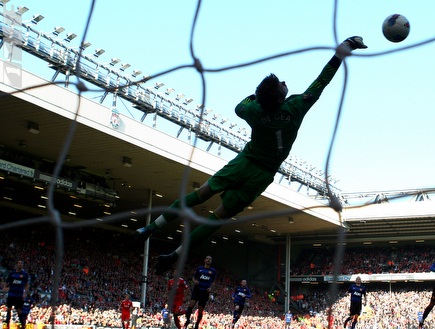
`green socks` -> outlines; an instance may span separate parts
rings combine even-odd
[[[202,225],[201,225],[190,233],[189,240],[189,250],[193,250],[199,247],[200,246],[212,236],[221,226],[219,225],[212,225],[214,226],[204,224]],[[219,220],[219,219],[214,213],[209,216],[209,220]]]
[[[193,191],[185,196],[185,206],[189,207],[189,208],[200,204],[204,202],[200,197],[197,191]],[[170,222],[175,219],[179,217],[177,213],[168,212],[164,212],[162,215],[167,220],[165,221]],[[171,208],[175,208],[180,209],[181,205],[181,201],[178,199],[169,207]]]
[[[168,212],[164,212],[163,214],[156,218],[156,220],[148,225],[147,229],[154,231],[163,226],[167,223],[172,221],[179,217],[177,213]],[[185,196],[185,204],[188,208],[202,203],[204,201],[200,197],[197,191],[193,191],[195,192],[190,193]],[[180,200],[176,200],[169,208],[175,208],[179,209],[181,206]]]

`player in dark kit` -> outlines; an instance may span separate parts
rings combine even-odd
[[[25,297],[23,299],[22,313],[23,319],[23,324],[24,322],[23,328],[27,327],[26,326],[27,320],[28,315],[29,315],[31,310],[35,305],[35,300],[28,291],[25,293]]]
[[[421,329],[423,328],[424,321],[432,310],[435,305],[435,285],[434,285],[432,293],[429,304],[426,307],[422,315],[421,319],[419,319],[419,323],[418,328]],[[435,272],[435,263],[433,263],[430,268],[431,273],[432,272]]]
[[[198,314],[194,329],[198,329],[200,323],[202,319],[204,308],[210,296],[211,288],[215,280],[216,276],[216,270],[211,266],[212,260],[212,256],[206,256],[204,262],[204,266],[199,266],[194,273],[192,280],[194,284],[192,291],[190,300],[187,308],[186,317],[185,327],[189,326],[191,315],[194,307],[198,302]]]
[[[165,304],[165,305],[161,312],[163,325],[162,328],[169,329],[170,327],[170,323],[171,321],[170,316],[170,312],[168,308],[168,304]]]
[[[339,68],[344,57],[350,55],[352,50],[363,48],[367,48],[361,37],[355,36],[347,39],[338,46],[335,54],[326,65],[318,76],[305,92],[287,97],[288,89],[284,81],[280,81],[273,73],[268,76],[257,86],[255,94],[249,96],[242,100],[235,108],[235,113],[251,127],[251,139],[237,156],[215,174],[203,185],[197,190],[185,196],[183,202],[176,200],[169,208],[178,209],[183,204],[189,208],[203,203],[219,192],[223,203],[208,217],[209,221],[216,221],[228,219],[240,213],[256,199],[273,182],[275,174],[289,154],[305,115],[316,102]],[[219,229],[219,225],[201,225],[190,234],[186,251],[197,248]],[[168,211],[157,217],[155,221],[149,225],[136,231],[146,239],[149,238],[157,229],[178,218],[178,214]],[[156,270],[156,274],[160,274],[169,269],[183,251],[182,245],[170,254],[159,256]]]
[[[352,320],[351,328],[354,329],[358,320],[359,315],[361,314],[362,306],[362,300],[364,297],[364,306],[367,304],[366,289],[361,283],[361,278],[358,276],[355,281],[355,283],[350,286],[347,293],[350,293],[350,313],[349,317],[345,320],[344,325],[345,329],[347,327],[347,323]]]
[[[290,329],[291,327],[291,323],[293,319],[293,315],[290,310],[285,314],[285,329]],[[330,328],[332,328],[331,325]]]
[[[6,284],[5,288],[7,291],[6,307],[7,305],[6,322],[7,328],[9,329],[9,326],[11,317],[12,307],[15,307],[22,329],[25,325],[25,319],[22,313],[23,301],[25,291],[28,291],[29,285],[29,276],[27,272],[23,269],[24,261],[19,260],[16,265],[16,269],[10,272],[6,280]]]
[[[240,318],[245,305],[246,298],[252,298],[252,295],[250,290],[247,286],[247,282],[246,280],[242,280],[239,286],[238,285],[232,295],[232,298],[234,302],[234,308],[232,324],[232,328],[234,328],[235,324],[239,319]]]

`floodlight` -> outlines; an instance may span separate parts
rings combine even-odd
[[[63,26],[58,26],[56,27],[55,27],[53,32],[52,33],[56,36],[57,36],[61,33],[65,31],[65,28],[61,27]]]
[[[0,0],[0,6],[2,6],[11,0]]]
[[[176,90],[173,88],[167,88],[165,92],[166,95],[168,95]]]
[[[110,63],[108,63],[112,66],[116,65],[117,64],[121,61],[119,58],[112,58]]]
[[[39,22],[43,19],[44,19],[44,16],[43,16],[39,14],[37,15],[33,15],[33,19],[30,21],[34,24],[37,24]]]
[[[180,93],[178,94],[177,95],[175,99],[178,101],[180,101],[180,99],[181,99],[186,95],[182,93]]]
[[[98,57],[104,53],[105,51],[104,49],[98,48],[100,49],[96,49],[94,55],[96,57]]]
[[[21,15],[29,10],[29,8],[28,8],[24,6],[25,7],[19,6],[18,7],[18,8],[16,12],[17,14]]]
[[[82,44],[80,48],[83,50],[91,46],[92,44],[89,42],[86,42],[82,43]]]
[[[142,73],[142,71],[140,70],[133,70],[132,76],[135,77],[136,77]]]
[[[125,64],[122,64],[120,70],[123,71],[124,71],[130,67],[131,65],[127,63],[123,63]]]
[[[193,101],[193,99],[191,98],[187,99],[184,99],[186,100],[182,103],[185,105],[187,105]]]
[[[155,85],[155,89],[159,89],[160,87],[164,86],[164,83],[160,82],[157,82]]]
[[[64,41],[69,42],[73,40],[73,39],[77,37],[78,36],[74,33],[68,33],[65,39],[64,40]]]

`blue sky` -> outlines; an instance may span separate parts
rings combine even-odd
[[[334,128],[338,119],[338,128],[330,159],[329,173],[338,180],[336,186],[346,192],[418,188],[435,186],[435,154],[434,150],[435,134],[434,64],[435,42],[405,50],[401,49],[435,37],[435,31],[432,24],[435,5],[432,0],[366,0],[362,1],[338,1],[336,28],[338,42],[351,35],[361,35],[369,48],[358,52],[347,60],[348,80],[343,107],[339,117],[339,103],[343,87],[345,70],[343,66],[316,104],[307,115],[291,153],[316,168],[324,170]],[[233,112],[235,105],[246,96],[253,93],[259,82],[267,75],[272,72],[287,83],[290,93],[302,93],[316,77],[333,54],[335,45],[333,22],[334,1],[319,0],[263,1],[206,0],[202,2],[193,39],[193,50],[206,69],[218,69],[288,52],[321,46],[331,49],[306,51],[257,64],[216,73],[206,73],[206,107],[242,126],[246,126]],[[95,5],[86,40],[92,43],[88,53],[99,47],[107,51],[98,59],[105,64],[114,56],[132,65],[130,69],[139,69],[146,75],[154,75],[178,66],[192,63],[189,45],[192,24],[197,2],[192,0],[149,1],[145,0],[124,1],[98,0]],[[69,45],[80,44],[92,1],[12,0],[6,6],[26,6],[30,10],[23,15],[23,20],[30,20],[35,13],[46,17],[34,28],[48,33],[59,25],[79,36]],[[181,69],[148,82],[153,85],[158,81],[195,100],[192,104],[202,104],[202,88],[200,76],[194,69]],[[384,38],[381,31],[382,22],[388,15],[399,13],[409,18],[411,29],[409,37],[401,43],[391,43]],[[49,78],[53,74],[42,61],[27,56],[23,58],[23,68]],[[385,55],[378,55],[391,50],[398,51]]]

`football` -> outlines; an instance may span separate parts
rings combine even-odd
[[[384,21],[382,26],[382,30],[383,34],[387,40],[397,43],[402,41],[406,39],[409,34],[410,30],[410,24],[408,20],[405,16],[398,14],[394,14],[387,17]]]

